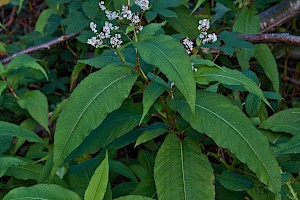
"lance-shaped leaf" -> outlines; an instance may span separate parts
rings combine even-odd
[[[228,68],[224,67],[219,68],[213,67],[200,67],[195,74],[196,83],[197,82],[201,83],[204,81],[217,81],[223,84],[232,85],[237,85],[242,86],[248,91],[252,93],[257,95],[260,98],[271,108],[272,108],[270,104],[265,97],[262,91],[254,81],[246,76],[242,73],[236,70],[232,70]]]
[[[10,123],[2,121],[0,121],[0,136],[8,136],[21,137],[31,142],[42,142],[44,141],[33,132],[23,128],[17,125]]]
[[[19,187],[12,190],[3,198],[3,200],[7,200],[26,199],[32,200],[40,199],[44,199],[55,200],[53,199],[62,200],[71,200],[69,199],[76,200],[81,200],[81,199],[78,194],[61,186],[53,184],[39,184],[29,187]]]
[[[287,109],[279,112],[273,115],[262,123],[260,126],[260,128],[267,129],[269,129],[275,132],[283,132],[290,133],[294,135],[300,135],[300,108],[290,108],[292,109]]]
[[[93,175],[85,192],[84,199],[87,200],[102,200],[105,194],[108,183],[109,169],[108,155],[106,151],[106,155],[104,159],[99,166],[95,171]]]
[[[67,105],[63,110],[59,118],[57,123],[54,141],[54,155],[53,159],[55,167],[58,167],[71,152],[82,142],[84,138],[104,120],[107,114],[115,110],[120,107],[124,99],[127,98],[132,86],[138,77],[136,75],[132,75],[130,69],[123,67],[107,67],[92,74],[83,80],[73,92],[70,97]]]
[[[174,134],[169,134],[158,151],[155,162],[154,176],[158,199],[169,200],[181,200],[200,199],[198,198],[210,200],[215,199],[215,194],[213,181],[214,179],[213,170],[206,156],[201,151],[199,144],[190,138],[187,138],[182,141]]]
[[[19,99],[18,98],[18,103],[22,109],[27,109],[32,118],[35,120],[44,128],[49,132],[48,123],[48,104],[46,96],[40,91],[38,90],[32,90],[34,91],[29,91],[25,93],[26,94]]]
[[[182,93],[185,97],[193,113],[194,113],[195,109],[195,102],[196,84],[193,75],[189,58],[183,46],[176,40],[172,36],[160,35],[162,36],[152,37],[144,40],[133,44],[138,49],[139,53],[145,62],[156,66],[167,76],[169,80],[174,82],[176,86]]]
[[[261,182],[265,183],[272,192],[280,192],[281,184],[281,177],[278,163],[272,153],[267,140],[251,123],[249,119],[245,115],[239,108],[231,103],[230,100],[222,95],[215,93],[203,91],[197,91],[196,108],[195,118],[194,119],[188,111],[188,104],[181,96],[173,100],[168,100],[168,104],[175,110],[177,110],[186,121],[189,122],[194,129],[201,133],[205,133],[215,141],[219,145],[225,148],[227,148],[236,155],[239,160],[247,164],[250,169],[257,174],[257,176]]]

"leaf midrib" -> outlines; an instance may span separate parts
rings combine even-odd
[[[195,106],[203,109],[212,114],[218,118],[222,120],[237,132],[244,140],[245,142],[246,140],[247,145],[251,148],[262,165],[267,173],[270,180],[271,179],[272,181],[269,171],[267,169],[267,168],[260,158],[261,157],[257,156],[257,153],[243,135],[232,125],[226,120],[222,117],[217,114],[218,113],[213,112],[210,110],[202,106],[197,104],[196,102],[195,105]],[[186,103],[186,101],[181,100],[177,100],[184,103]]]
[[[182,174],[183,186],[184,199],[186,200],[187,198],[186,186],[185,179],[184,165],[184,161],[183,148],[183,144],[184,143],[180,142],[180,146],[181,162],[181,170]]]
[[[128,76],[128,74],[126,74],[115,80],[102,89],[99,93],[96,94],[94,98],[90,101],[84,109],[82,113],[79,116],[76,122],[70,132],[70,133],[65,141],[65,142],[61,151],[62,152],[64,152],[65,147],[66,149],[66,144],[67,144],[69,139],[74,132],[75,129],[79,122],[79,121],[84,113],[85,113],[88,108],[96,98],[98,98],[99,95],[109,87],[113,84],[122,79],[123,79],[123,78]]]

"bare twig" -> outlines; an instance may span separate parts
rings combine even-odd
[[[298,46],[300,46],[300,36],[291,35],[287,33],[279,34],[281,33],[275,33],[273,34],[240,34],[238,37],[242,38],[253,43],[283,43]]]
[[[264,33],[268,32],[275,27],[280,25],[286,22],[292,18],[296,16],[300,15],[300,0],[285,0],[281,2],[270,8],[266,10],[260,14],[260,26],[261,32],[259,33]]]
[[[28,48],[14,54],[0,60],[1,63],[4,64],[8,63],[11,60],[16,56],[18,55],[30,53],[38,50],[46,48],[49,49],[53,45],[58,44],[65,41],[73,38],[79,35],[79,32],[77,33],[66,35],[64,35],[60,37],[54,39],[48,42],[44,43],[43,44],[31,47]]]

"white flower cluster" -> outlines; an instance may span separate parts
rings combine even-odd
[[[192,42],[189,38],[185,38],[182,43],[183,44],[185,48],[187,53],[189,54],[192,53],[193,47],[193,43],[194,45],[193,40]]]
[[[121,39],[121,34],[115,34],[112,38],[111,35],[111,31],[116,30],[117,30],[121,27],[117,26],[113,26],[113,24],[109,22],[105,22],[105,24],[102,30],[102,32],[98,33],[97,29],[97,25],[93,22],[90,23],[90,29],[97,35],[87,40],[87,43],[97,48],[101,46],[102,45],[104,41],[102,40],[106,39],[110,39],[110,44],[111,44],[113,48],[119,48],[123,42]],[[137,31],[141,31],[144,27],[140,25],[141,20],[139,16],[139,13],[134,13],[131,11],[129,6],[125,5],[122,6],[122,10],[120,11],[111,11],[106,8],[104,1],[100,1],[99,4],[100,9],[105,12],[106,16],[109,21],[116,20],[120,20],[125,19],[130,21],[130,26],[135,26],[137,27]],[[143,10],[147,10],[149,7],[149,1],[147,0],[135,0],[135,4],[141,8]]]
[[[201,38],[201,43],[205,44],[206,43],[212,42],[213,43],[217,41],[217,37],[215,33],[209,34],[207,32],[210,27],[210,23],[209,19],[202,19],[204,20],[199,20],[199,24],[198,28],[201,32],[199,36],[200,40]]]

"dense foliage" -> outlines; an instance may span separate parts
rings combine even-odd
[[[296,86],[282,81],[280,66],[284,63],[283,77],[289,76],[287,64],[294,66],[295,76],[299,78],[299,62],[280,58],[276,60],[272,52],[274,45],[251,43],[241,38],[238,34],[256,34],[260,32],[260,19],[258,13],[279,2],[275,0],[238,1],[224,0],[209,1],[165,0],[109,0],[105,1],[91,0],[68,0],[24,1],[0,1],[7,18],[16,22],[2,25],[0,52],[3,57],[33,46],[42,47],[28,54],[19,54],[7,62],[0,63],[0,158],[0,197],[5,200],[16,199],[83,199],[87,200],[118,199],[138,200],[157,199],[263,199],[298,199],[297,195],[300,191],[300,179],[298,175],[300,170],[300,109]],[[49,42],[66,33],[71,40],[62,38],[59,45],[51,46]],[[285,31],[290,31],[289,27],[280,27]]]

